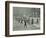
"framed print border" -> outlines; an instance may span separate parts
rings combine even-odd
[[[44,35],[45,33],[45,3],[41,3],[29,2],[25,2],[13,1],[5,1],[5,36],[8,37],[19,36],[23,36],[34,35]],[[43,26],[44,24],[43,29],[43,33],[39,33],[33,34],[27,34],[15,35],[9,35],[9,5],[10,3],[14,3],[25,4],[30,4],[39,5],[43,5]]]

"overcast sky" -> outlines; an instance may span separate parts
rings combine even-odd
[[[28,16],[32,16],[32,13],[35,12],[40,13],[40,8],[32,8],[20,7],[13,7],[13,15],[16,16],[20,16],[20,17],[24,15]]]

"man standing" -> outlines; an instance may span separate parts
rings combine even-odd
[[[27,28],[26,20],[24,20],[24,28]]]

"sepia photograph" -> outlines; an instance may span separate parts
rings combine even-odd
[[[18,36],[22,36],[35,35],[44,35],[45,33],[45,4],[44,3],[40,3],[28,2],[24,2],[10,1],[6,1],[5,4],[5,36],[7,37]]]

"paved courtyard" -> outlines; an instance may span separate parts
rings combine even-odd
[[[17,31],[24,30],[36,30],[40,29],[40,24],[28,24],[27,22],[27,27],[28,28],[24,27],[24,23],[19,23],[18,21],[14,20],[13,27],[13,31]]]

